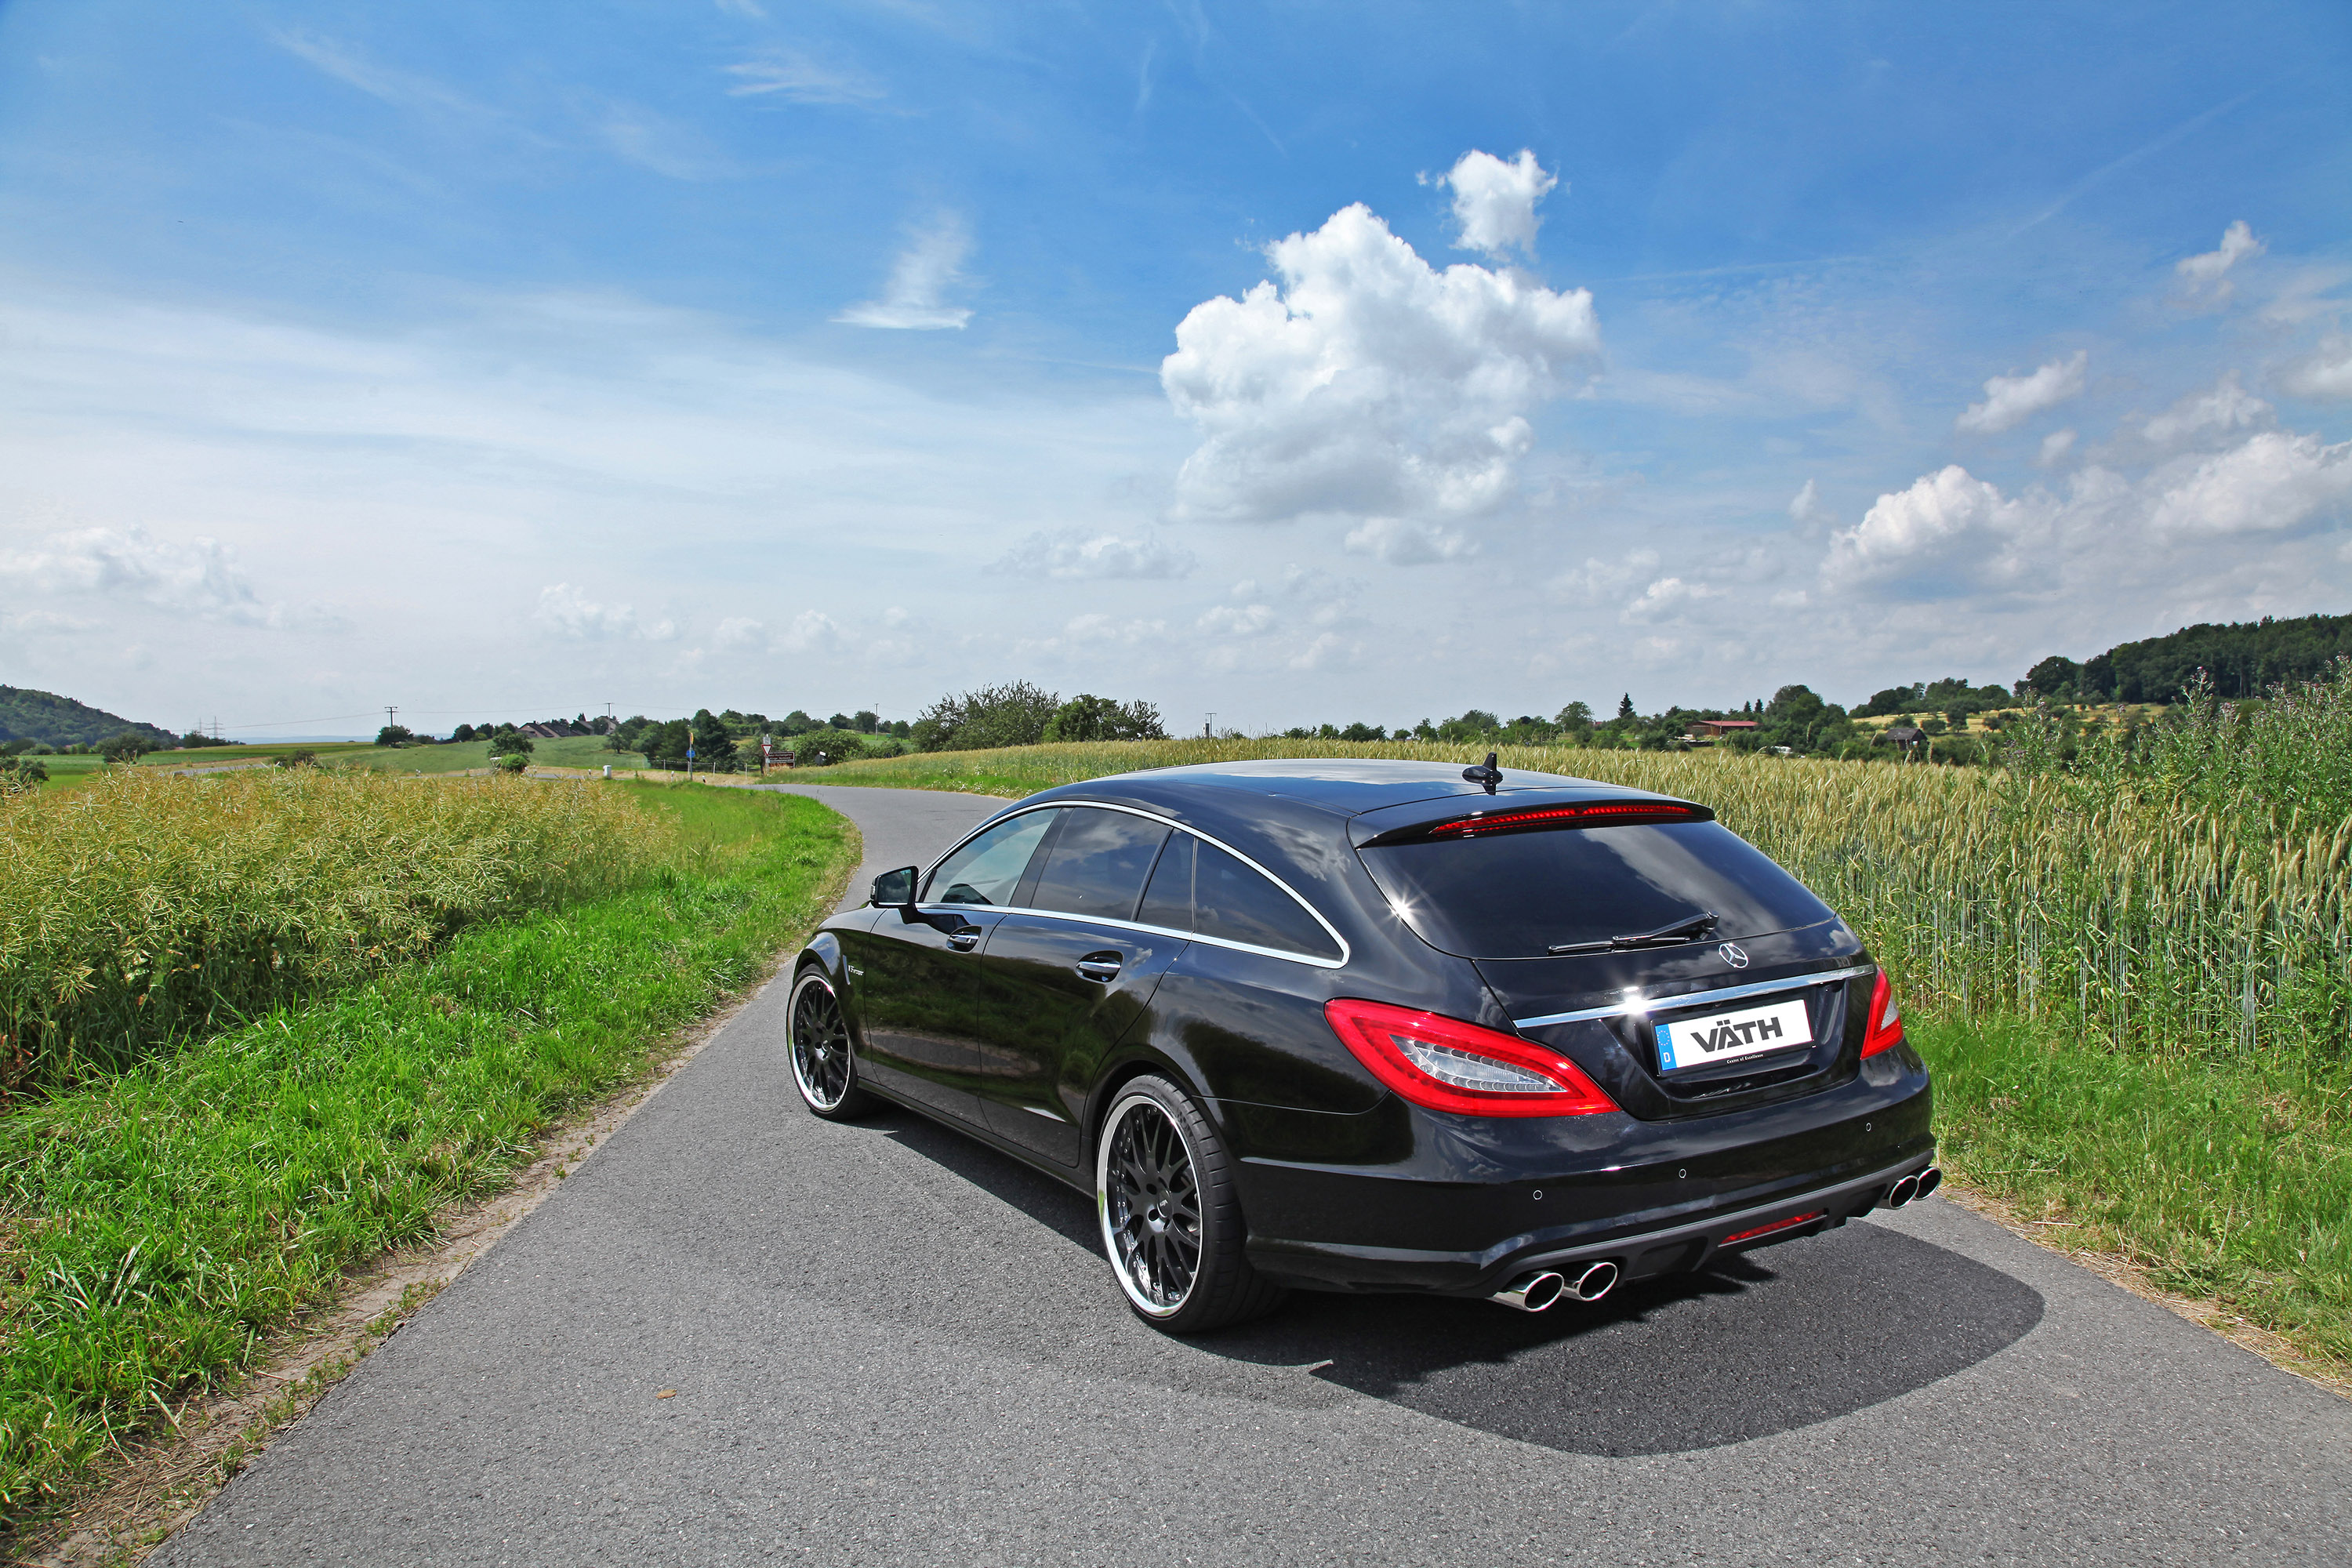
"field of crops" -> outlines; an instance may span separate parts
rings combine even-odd
[[[2352,1017],[2352,822],[2310,826],[2297,818],[2282,833],[2252,838],[2225,813],[2184,806],[2172,795],[2118,784],[2103,795],[2074,779],[2019,777],[2001,771],[1792,760],[1751,755],[1535,748],[1503,751],[1501,765],[1570,774],[1697,800],[1801,877],[1849,919],[1902,980],[1913,1003],[1948,1016],[2015,1016],[2053,1021],[2091,1040],[2139,1052],[2235,1054],[2340,1063]],[[1042,746],[877,760],[798,773],[800,780],[968,790],[1011,796],[1126,770],[1234,759],[1338,755],[1475,762],[1484,752],[1443,744],[1200,740]]]
[[[615,887],[664,850],[666,825],[605,791],[486,779],[453,783],[276,769],[184,780],[142,769],[114,769],[68,795],[0,795],[0,1091],[28,1082],[54,1088],[325,987],[349,983],[418,957],[458,927]]]

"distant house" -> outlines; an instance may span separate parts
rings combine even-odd
[[[1907,752],[1921,743],[1926,738],[1925,732],[1916,727],[1906,725],[1895,725],[1888,728],[1881,732],[1880,739],[1896,745]]]
[[[1687,729],[1685,738],[1692,744],[1712,744],[1730,735],[1757,731],[1760,726],[1759,721],[1748,720],[1699,720],[1692,722]]]

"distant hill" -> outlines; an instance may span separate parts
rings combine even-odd
[[[76,743],[97,743],[130,729],[163,746],[176,745],[178,737],[158,727],[131,721],[62,696],[37,690],[0,685],[0,742],[26,738],[60,747]]]
[[[2295,619],[2193,626],[2163,637],[2117,646],[2084,662],[2078,683],[2084,694],[2106,700],[2171,703],[2180,700],[2187,684],[2200,668],[2210,672],[2219,697],[2233,700],[2259,696],[2272,684],[2312,679],[2338,655],[2352,653],[2352,615],[2314,616]]]

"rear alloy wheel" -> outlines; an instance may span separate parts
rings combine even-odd
[[[795,1083],[812,1113],[827,1120],[849,1120],[868,1113],[877,1107],[875,1098],[857,1087],[848,1029],[833,985],[822,971],[812,966],[796,978],[788,1006],[788,1053]]]
[[[1256,1274],[1244,1255],[1245,1230],[1227,1155],[1214,1130],[1190,1099],[1165,1079],[1147,1075],[1121,1087],[1097,1143],[1097,1205],[1106,1253],[1133,1310],[1152,1325],[1171,1333],[1201,1333],[1264,1314],[1279,1303],[1285,1292]]]

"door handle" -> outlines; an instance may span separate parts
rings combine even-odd
[[[957,952],[970,952],[976,946],[984,933],[978,926],[969,926],[951,933],[947,938],[948,945]]]
[[[1114,951],[1087,955],[1077,962],[1075,966],[1076,973],[1087,979],[1106,984],[1117,979],[1121,970],[1123,956]]]

